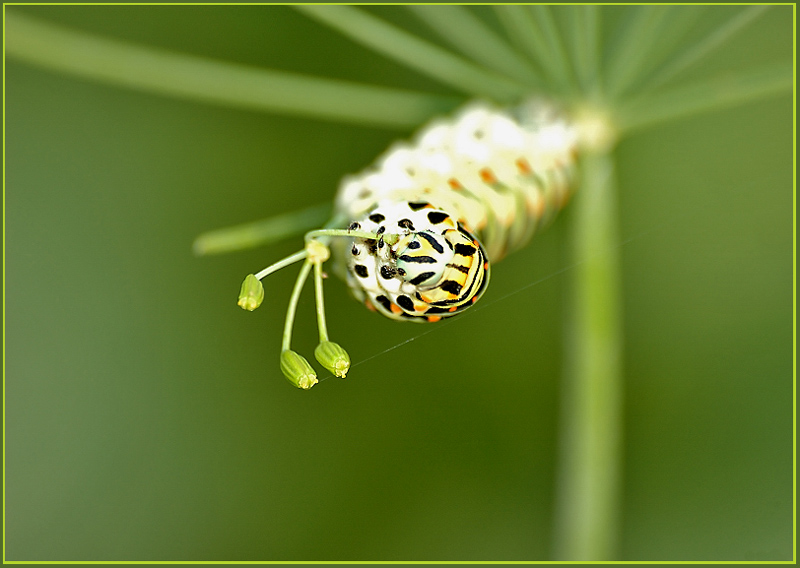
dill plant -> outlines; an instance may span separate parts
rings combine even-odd
[[[566,334],[553,555],[565,560],[607,560],[617,558],[623,437],[623,327],[616,147],[632,135],[666,123],[792,91],[793,70],[789,60],[733,69],[724,74],[692,77],[692,71],[712,59],[770,7],[742,6],[719,12],[713,7],[660,6],[608,7],[587,5],[563,7],[513,5],[475,8],[455,5],[372,8],[298,5],[294,9],[364,46],[446,86],[454,94],[435,94],[243,66],[87,34],[6,9],[6,57],[97,81],[206,103],[376,127],[409,129],[476,96],[512,106],[532,94],[545,95],[565,104],[584,130],[581,179],[568,220],[571,271],[565,322]],[[203,234],[194,243],[197,254],[213,254],[274,242],[325,222],[331,206],[321,205]],[[410,31],[391,21],[413,22]],[[611,14],[616,25],[606,24]]]

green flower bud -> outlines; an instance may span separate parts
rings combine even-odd
[[[306,359],[297,353],[291,350],[285,350],[281,353],[280,360],[280,364],[282,372],[291,383],[297,387],[303,389],[309,389],[318,382],[315,372]]]
[[[319,344],[315,350],[315,357],[320,364],[338,377],[344,378],[350,367],[350,358],[346,351],[338,344],[328,341],[324,341]]]
[[[239,306],[248,311],[252,311],[260,306],[264,298],[264,290],[261,281],[256,278],[254,274],[249,274],[245,279],[241,287],[238,303]]]

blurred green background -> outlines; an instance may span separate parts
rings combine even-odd
[[[277,367],[283,316],[296,271],[289,270],[268,278],[266,305],[250,314],[235,306],[242,277],[298,249],[298,240],[221,257],[193,258],[190,243],[201,232],[331,200],[341,175],[361,170],[403,132],[249,112],[154,96],[51,73],[11,60],[6,65],[5,551],[7,560],[547,560],[551,552],[564,289],[571,278],[565,240],[569,211],[528,247],[493,267],[492,284],[478,307],[455,320],[429,327],[386,321],[350,300],[343,284],[332,280],[326,290],[332,339],[346,346],[356,363],[346,380],[328,378],[306,393],[289,386]],[[787,95],[670,123],[624,140],[618,149],[625,322],[625,455],[620,558],[628,560],[791,560],[793,552],[792,96]],[[252,65],[447,94],[451,91],[343,38],[283,6],[28,7],[12,9],[94,33]],[[788,59],[792,52],[792,6],[773,7],[708,62],[684,74],[685,78]],[[309,354],[316,344],[312,294],[306,293],[300,303],[295,348]],[[372,8],[379,15],[432,37],[401,8]],[[612,33],[621,9],[604,9],[604,22]]]

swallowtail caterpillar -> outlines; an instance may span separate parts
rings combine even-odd
[[[462,313],[479,299],[488,286],[491,264],[520,248],[565,205],[574,186],[578,140],[577,128],[551,104],[536,100],[509,111],[483,103],[470,103],[451,118],[435,120],[420,130],[412,142],[394,144],[365,171],[343,178],[337,193],[333,219],[323,228],[305,234],[306,248],[244,279],[238,305],[252,311],[263,301],[262,278],[294,262],[304,261],[288,307],[280,365],[289,381],[306,390],[317,382],[316,374],[306,359],[289,348],[297,300],[312,267],[314,271],[320,343],[315,352],[318,362],[337,376],[344,377],[351,363],[345,350],[328,339],[322,292],[322,265],[334,251],[335,271],[345,279],[354,297],[369,309],[395,320],[432,323]]]

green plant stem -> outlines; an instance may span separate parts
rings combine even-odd
[[[305,236],[306,240],[308,241],[313,239],[325,245],[329,243],[331,237],[346,237],[368,239],[376,239],[380,238],[380,234],[368,231],[344,229],[320,229],[308,232]],[[385,233],[385,237],[390,235]]]
[[[322,263],[317,261],[313,263],[314,265],[314,276],[317,318],[320,343],[330,340],[329,339],[326,322],[326,318],[324,306],[323,281],[322,272]]]
[[[277,242],[283,239],[303,233],[313,228],[322,226],[330,217],[332,209],[332,203],[328,203],[288,213],[257,221],[205,232],[197,237],[193,244],[193,252],[199,256],[224,253],[252,248]]]
[[[621,103],[615,112],[620,130],[625,134],[644,129],[663,122],[675,120],[703,112],[725,108],[771,96],[793,92],[793,67],[790,63],[766,66],[744,73],[722,76],[695,84],[647,95]]]
[[[329,5],[293,5],[295,9],[314,19],[339,31],[356,42],[444,83],[470,94],[494,99],[503,102],[511,102],[527,92],[527,88],[504,77],[486,70],[363,11],[354,7]]]
[[[489,28],[465,6],[437,6],[411,5],[406,7],[417,17],[462,53],[487,68],[496,70],[522,83],[541,90],[542,83],[537,71],[504,40]]]
[[[308,251],[305,248],[284,258],[263,269],[254,275],[258,280],[262,280],[268,276],[288,266],[306,258],[308,255]]]
[[[417,126],[432,116],[450,110],[460,103],[458,99],[329,79],[314,78],[292,73],[262,69],[152,48],[123,41],[95,36],[50,23],[7,9],[5,13],[5,55],[56,71],[123,87],[170,96],[245,109],[302,115],[350,123],[401,128]]]
[[[622,328],[617,226],[617,206],[613,159],[609,153],[588,153],[582,162],[582,184],[574,200],[571,222],[571,251],[576,263],[570,292],[566,333],[566,356],[561,408],[555,534],[555,557],[560,560],[581,561],[610,560],[614,558],[619,524],[622,418],[622,379],[621,370]]]
[[[293,326],[295,318],[298,301],[306,280],[312,267],[312,262],[306,259],[299,273],[292,292],[287,310],[283,336],[282,341],[282,351],[290,350],[291,345],[291,341]]]

